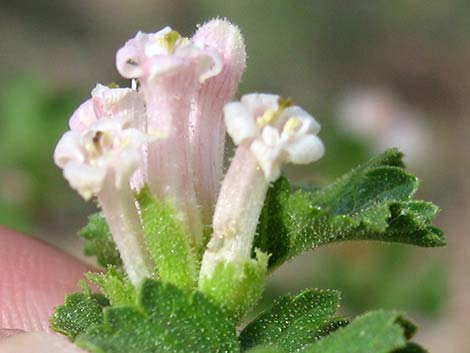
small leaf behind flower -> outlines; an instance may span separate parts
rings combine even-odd
[[[418,179],[403,170],[402,154],[395,149],[391,149],[348,173],[326,188],[314,191],[303,189],[293,191],[286,179],[281,179],[269,190],[258,228],[258,232],[254,246],[271,255],[269,267],[273,268],[304,251],[322,245],[338,241],[355,240],[374,240],[405,243],[428,247],[441,246],[446,243],[442,231],[430,223],[439,210],[437,206],[425,201],[417,201],[412,199],[418,187]]]
[[[89,216],[89,222],[79,233],[80,236],[85,239],[85,246],[84,253],[88,256],[96,256],[97,258],[98,264],[105,268],[109,265],[113,265],[118,267],[122,266],[122,261],[119,254],[104,216],[99,212]]]

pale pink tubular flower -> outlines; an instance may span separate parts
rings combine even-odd
[[[244,41],[239,29],[227,20],[213,19],[200,27],[192,38],[193,42],[215,49],[220,55],[223,62],[223,67],[220,74],[206,80],[202,85],[193,101],[190,120],[191,135],[190,140],[191,160],[194,173],[194,179],[197,198],[201,207],[205,224],[211,224],[213,211],[223,175],[223,167],[225,132],[225,125],[223,119],[223,108],[226,103],[233,99],[246,66],[246,53]]]
[[[70,129],[76,131],[82,131],[87,128],[90,124],[99,119],[110,117],[116,114],[126,114],[132,117],[133,121],[132,123],[134,127],[146,132],[146,114],[144,100],[142,94],[133,88],[111,88],[105,85],[97,84],[91,93],[92,97],[84,102],[74,112],[69,121]],[[145,185],[145,161],[142,160],[139,167],[131,179],[131,185],[133,190],[139,190]],[[145,153],[146,145],[141,146],[142,153]]]
[[[226,105],[224,110],[227,132],[238,147],[222,185],[213,217],[213,234],[203,259],[200,278],[210,277],[216,265],[221,261],[238,263],[250,259],[253,241],[258,221],[269,185],[280,177],[282,165],[286,163],[305,164],[315,161],[322,157],[324,150],[323,142],[316,136],[321,127],[312,116],[298,106],[294,106],[291,101],[272,94],[249,94],[242,97],[240,102],[233,102]]]
[[[117,114],[124,114],[132,117],[134,126],[140,129],[145,129],[145,107],[143,98],[141,94],[135,90],[130,88],[112,88],[99,84],[97,84],[91,93],[91,98],[87,100],[79,106],[70,118],[69,123],[71,130],[78,131],[82,131],[95,121],[102,118],[111,117]]]
[[[151,189],[159,198],[171,200],[186,224],[194,247],[200,248],[203,241],[203,234],[201,214],[195,194],[189,142],[189,119],[192,102],[202,83],[211,77],[219,74],[222,68],[222,61],[217,51],[206,46],[182,37],[168,27],[151,34],[140,32],[119,50],[116,57],[117,70],[125,77],[138,79],[142,93],[145,98],[147,113],[147,133],[156,134],[164,138],[155,142],[148,144],[146,156],[146,178]]]
[[[65,177],[73,188],[77,190],[84,199],[97,197],[123,261],[125,269],[131,281],[137,286],[144,278],[152,276],[153,266],[144,246],[141,224],[130,184],[130,178],[139,166],[141,161],[140,147],[153,139],[133,126],[136,117],[133,104],[136,97],[128,98],[137,92],[110,89],[100,85],[92,93],[93,98],[80,106],[72,117],[70,123],[72,130],[65,133],[59,141],[54,153],[54,161],[63,171]]]

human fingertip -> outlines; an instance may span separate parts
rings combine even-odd
[[[57,353],[86,353],[86,352],[78,348],[64,337],[56,334],[41,332],[30,332],[26,333],[22,333],[0,340],[0,353],[50,353],[52,352]]]
[[[13,329],[3,328],[5,329],[0,329],[0,341],[7,338],[11,337],[18,334],[24,333],[25,331],[18,329]]]

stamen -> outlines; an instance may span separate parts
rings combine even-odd
[[[278,100],[279,109],[282,110],[283,110],[294,105],[294,102],[292,98],[288,97],[284,97],[280,96]]]
[[[276,109],[272,109],[268,110],[260,117],[256,119],[258,127],[262,128],[268,125],[274,125],[277,121],[284,110],[289,107],[293,106],[294,102],[293,102],[292,98],[279,97],[278,102],[278,108]]]
[[[267,110],[262,116],[257,119],[257,125],[261,128],[266,127],[264,126],[270,125],[275,123],[279,117],[280,114],[279,109],[275,110],[271,109],[272,110]]]
[[[100,148],[100,141],[103,135],[103,132],[101,131],[97,131],[93,137],[92,139],[93,143],[94,144],[96,148]]]
[[[300,119],[296,117],[292,117],[288,119],[283,128],[283,132],[287,133],[290,136],[294,134],[299,126],[300,126]]]
[[[175,49],[176,45],[176,44],[181,37],[181,35],[176,31],[173,30],[164,35],[163,39],[163,43],[165,47],[166,47],[169,53],[173,53]]]

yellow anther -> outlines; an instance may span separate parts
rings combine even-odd
[[[175,48],[176,44],[181,37],[181,35],[176,31],[173,30],[164,35],[163,40],[163,42],[167,49],[169,53],[173,53]]]
[[[278,108],[276,109],[271,109],[266,111],[262,116],[257,119],[257,123],[258,127],[262,128],[268,125],[272,125],[276,123],[283,111],[287,108],[293,105],[293,100],[290,98],[279,97],[278,102]]]
[[[279,116],[280,115],[278,110],[276,110],[270,109],[272,110],[267,110],[262,116],[257,119],[257,123],[260,128],[264,127],[267,125],[269,125],[275,123]]]
[[[128,146],[129,144],[130,146],[130,140],[127,138],[123,138],[120,142],[120,148],[124,148]]]
[[[110,82],[107,86],[107,87],[112,89],[115,88],[119,88],[120,86],[115,82]]]
[[[95,155],[96,153],[96,148],[94,143],[87,143],[85,146],[85,150],[91,155]]]
[[[279,109],[280,110],[282,111],[283,110],[294,105],[294,102],[292,98],[288,97],[279,97],[278,101]]]
[[[296,117],[292,117],[288,119],[283,128],[283,132],[285,132],[289,135],[293,135],[296,131],[300,124],[301,123],[299,118]]]

